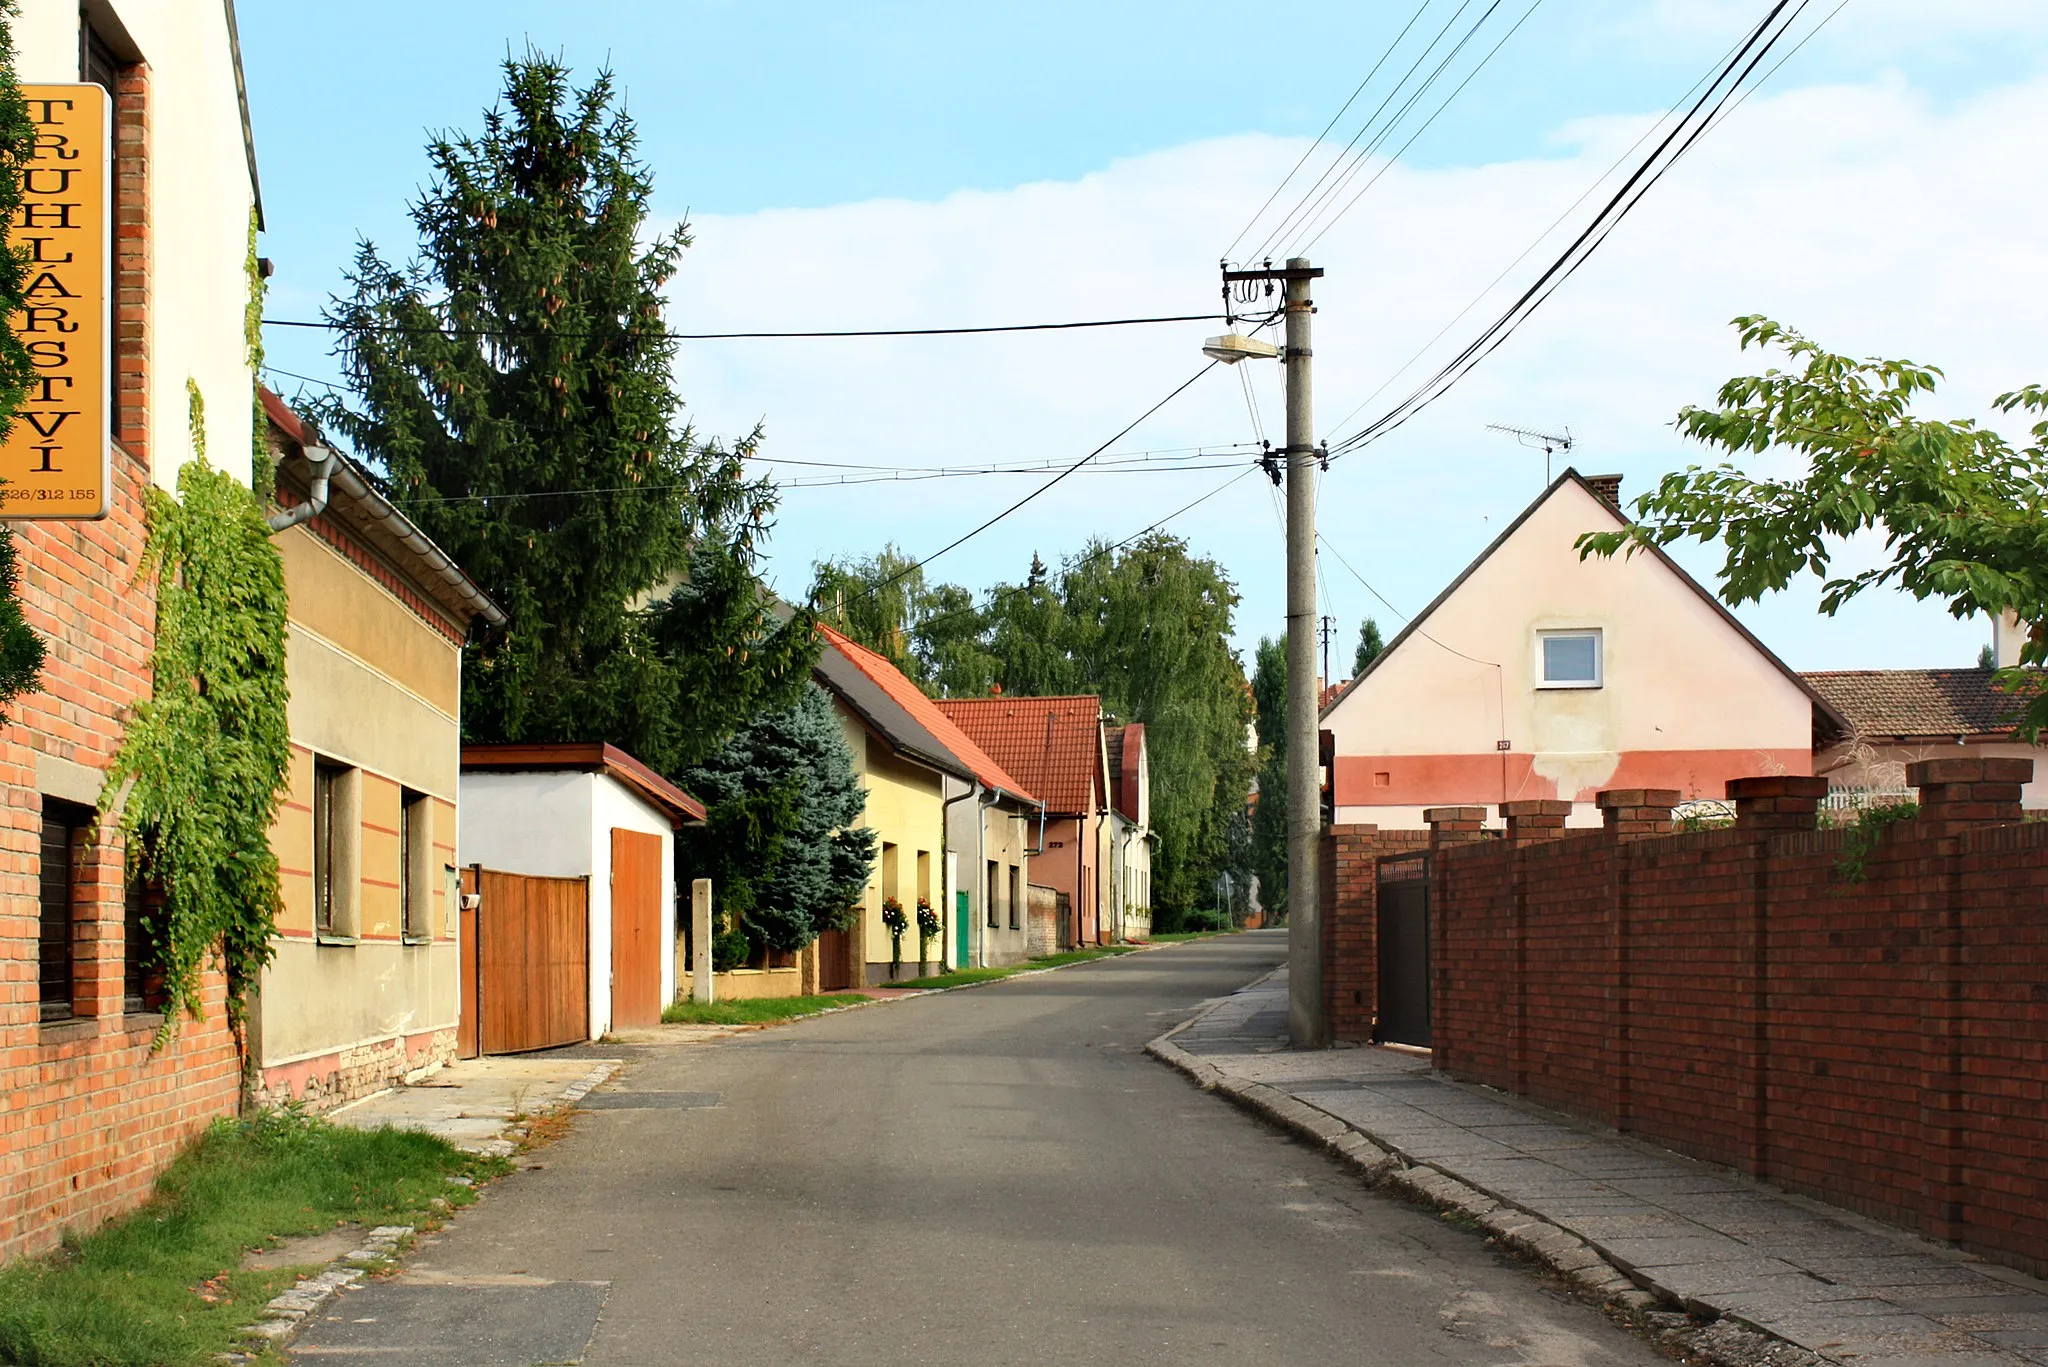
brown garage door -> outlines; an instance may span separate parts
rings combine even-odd
[[[662,881],[661,876],[661,837],[614,827],[611,832],[612,1022],[615,1029],[659,1025],[661,1010]]]
[[[487,869],[480,871],[481,901],[472,918],[465,914],[463,929],[475,928],[475,1000],[464,1003],[481,1027],[481,1049],[486,1054],[512,1053],[583,1041],[589,1036],[589,937],[587,880],[510,874]]]

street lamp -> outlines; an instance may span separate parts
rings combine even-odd
[[[1279,357],[1281,352],[1278,346],[1244,334],[1230,332],[1206,340],[1202,348],[1203,355],[1226,364],[1234,365],[1246,359],[1271,359]]]

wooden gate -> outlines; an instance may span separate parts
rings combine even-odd
[[[852,986],[851,958],[852,950],[852,934],[843,929],[826,929],[820,933],[816,945],[818,972],[817,991],[822,992],[845,991]]]
[[[614,827],[611,831],[611,1018],[613,1028],[641,1028],[659,1025],[661,1013],[662,880],[661,875],[662,839],[658,836]]]
[[[463,983],[459,1043],[487,1054],[513,1053],[579,1042],[589,1038],[589,954],[588,879],[548,878],[477,869],[465,872],[465,888],[480,891],[479,905],[462,913]]]
[[[1378,1041],[1425,1047],[1430,1046],[1429,857],[1426,853],[1382,857],[1377,866],[1377,923]]]

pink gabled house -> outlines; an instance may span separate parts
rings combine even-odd
[[[1375,823],[1384,828],[1421,828],[1423,810],[1544,799],[1571,802],[1568,825],[1600,825],[1593,795],[1608,788],[1676,789],[1683,798],[1721,799],[1727,779],[1765,774],[1812,774],[1814,751],[1850,731],[1838,711],[1736,620],[1719,601],[1660,550],[1609,559],[1581,558],[1575,543],[1582,533],[1619,527],[1619,476],[1585,477],[1568,468],[1321,711],[1330,795],[1336,824]]]

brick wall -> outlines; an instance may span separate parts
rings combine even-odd
[[[1670,835],[1635,807],[1604,831],[1517,839],[1511,815],[1509,840],[1438,848],[1431,862],[1435,1062],[1451,1074],[1526,1094],[1690,1154],[2042,1273],[2048,1271],[2048,823],[2020,823],[2017,778],[1995,767],[2029,761],[1940,761],[1919,770],[1923,817],[1887,828],[1857,877],[1844,870],[1845,832],[1813,830],[1816,779],[1738,780],[1735,828]],[[1348,985],[1371,973],[1371,957],[1344,924],[1356,901],[1357,837],[1338,827],[1330,841],[1339,895],[1326,979]],[[1338,1036],[1360,1038],[1353,1018]]]
[[[53,1247],[67,1229],[87,1229],[143,1201],[156,1176],[186,1142],[238,1103],[238,1059],[224,1020],[225,985],[216,971],[203,981],[204,1020],[186,1021],[164,1049],[151,1048],[162,1017],[125,1009],[125,845],[111,819],[92,832],[79,855],[73,904],[73,1019],[43,1023],[38,982],[40,835],[45,796],[90,804],[118,743],[128,709],[149,694],[155,586],[136,577],[145,534],[144,492],[148,485],[150,308],[149,81],[145,67],[122,72],[116,94],[116,176],[114,388],[117,394],[110,516],[95,522],[16,522],[23,613],[48,647],[41,691],[16,701],[0,731],[0,1260]]]
[[[184,1022],[176,1038],[160,1052],[150,1048],[162,1017],[124,1012],[124,844],[113,821],[102,822],[81,856],[74,904],[75,1019],[44,1024],[40,1017],[37,963],[41,819],[45,787],[59,787],[65,797],[90,798],[74,784],[105,771],[118,744],[123,714],[148,693],[155,597],[152,583],[137,581],[147,472],[140,462],[118,448],[113,459],[113,512],[104,521],[17,523],[24,614],[48,645],[41,691],[17,701],[0,736],[0,969],[0,1259],[53,1246],[67,1228],[88,1228],[144,1199],[157,1172],[211,1119],[235,1110],[238,1060],[223,1019],[224,986],[216,972],[205,982],[205,1020]]]

